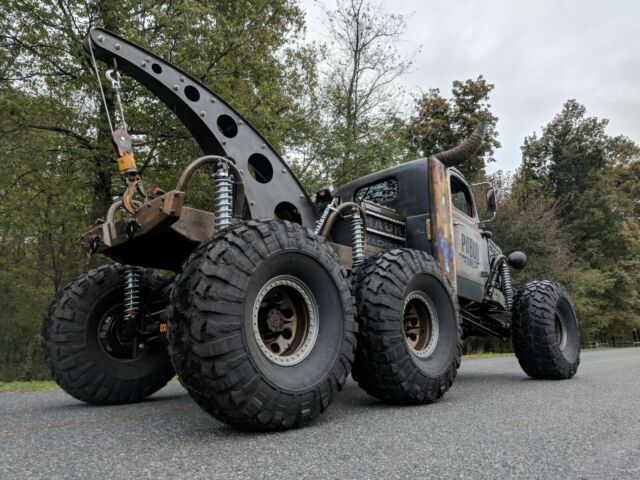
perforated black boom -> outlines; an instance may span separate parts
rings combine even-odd
[[[304,226],[312,228],[317,217],[310,199],[286,163],[256,130],[236,111],[204,85],[183,71],[148,51],[104,29],[93,29],[85,39],[84,46],[88,53],[92,45],[95,57],[111,66],[115,57],[118,69],[144,85],[170,108],[187,128],[205,153],[231,157],[243,174],[247,202],[253,219],[279,218],[296,219],[296,210]]]

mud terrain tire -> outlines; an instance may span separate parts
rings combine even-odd
[[[419,404],[432,402],[440,398],[452,385],[461,361],[461,321],[457,300],[449,281],[442,271],[436,260],[424,252],[407,249],[394,249],[372,257],[358,270],[355,289],[359,328],[356,356],[353,371],[353,377],[363,389],[373,396],[386,402],[401,404]]]
[[[514,351],[523,370],[531,377],[541,379],[567,379],[576,374],[580,361],[580,346],[578,326],[574,307],[566,291],[560,284],[547,281],[535,281],[527,284],[517,293],[512,310],[512,336]]]
[[[162,388],[173,377],[174,373],[166,347],[156,340],[147,351],[133,359],[120,359],[108,354],[98,337],[98,330],[106,315],[119,315],[118,309],[122,312],[123,290],[123,266],[111,264],[93,269],[79,276],[61,289],[53,300],[45,317],[42,330],[44,359],[52,377],[62,389],[77,399],[91,404],[108,405],[131,403],[140,401]],[[145,299],[150,290],[162,286],[165,282],[155,271],[141,268],[141,301]]]
[[[297,224],[285,221],[255,221],[251,220],[230,227],[199,247],[185,263],[175,283],[169,332],[170,350],[180,381],[197,403],[215,418],[233,426],[254,430],[278,430],[306,425],[327,408],[344,384],[351,368],[355,346],[354,306],[345,271],[332,248],[321,238]],[[300,336],[301,341],[283,349],[269,342],[284,336],[282,318],[294,315],[300,326],[306,322],[307,333]],[[271,291],[280,296],[280,288],[297,299],[295,313],[290,308],[270,307]],[[263,310],[269,308],[272,323],[265,327]],[[281,319],[278,308],[284,312]]]

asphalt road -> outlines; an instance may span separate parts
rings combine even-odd
[[[350,382],[328,411],[307,428],[275,434],[239,433],[217,422],[199,409],[175,381],[144,403],[120,407],[90,407],[79,402],[60,391],[0,395],[0,479],[45,478],[191,479],[234,478],[441,478],[640,479],[640,348],[583,353],[582,362],[576,378],[566,381],[539,381],[526,378],[514,357],[464,361],[453,388],[436,404],[414,407],[387,406],[376,401]]]

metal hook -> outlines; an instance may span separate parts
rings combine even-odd
[[[116,89],[120,89],[121,83],[121,76],[119,71],[116,71],[112,69],[108,69],[105,74],[105,75],[110,82],[111,82],[112,88]]]

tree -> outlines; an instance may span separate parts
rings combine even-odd
[[[50,131],[74,140],[77,154],[89,160],[86,166],[93,190],[93,216],[100,216],[111,202],[117,180],[114,176],[113,153],[103,117],[97,117],[101,104],[90,63],[82,48],[82,40],[92,26],[101,26],[121,34],[184,67],[226,99],[248,118],[277,148],[283,149],[306,122],[307,117],[297,100],[304,92],[314,65],[311,50],[294,46],[304,26],[303,13],[294,2],[287,0],[264,0],[222,1],[203,3],[195,0],[130,2],[124,1],[82,2],[78,1],[60,2],[47,0],[42,2],[11,2],[11,15],[2,15],[0,22],[0,41],[13,60],[6,74],[12,83],[23,92],[43,92],[74,111],[73,115],[60,116],[54,111],[44,112],[36,123],[28,123],[18,113],[15,118],[18,128]],[[142,155],[141,170],[164,164],[183,164],[199,152],[194,143],[164,107],[139,87],[127,82],[124,94],[125,112],[139,139],[137,145]],[[107,104],[113,110],[112,91],[107,87]]]
[[[326,20],[331,39],[326,48],[327,69],[322,87],[324,136],[320,140],[317,150],[318,154],[308,159],[305,171],[312,171],[339,184],[403,160],[404,151],[400,133],[403,123],[399,120],[397,91],[393,90],[394,82],[407,71],[411,62],[399,55],[395,46],[405,31],[406,22],[403,16],[384,12],[381,6],[372,4],[365,0],[351,0],[326,13]]]
[[[598,336],[637,328],[640,323],[638,285],[640,281],[640,240],[638,218],[638,193],[640,189],[638,171],[640,148],[625,136],[610,137],[605,130],[609,120],[586,116],[586,107],[571,99],[539,135],[535,133],[526,138],[522,147],[523,163],[516,182],[523,197],[535,198],[541,196],[552,199],[571,238],[571,247],[585,267],[575,283],[578,309],[586,321],[585,330],[589,335]]]
[[[489,100],[495,85],[488,83],[481,74],[476,80],[469,79],[463,82],[457,80],[453,82],[452,97],[448,99],[443,97],[439,89],[431,89],[416,101],[417,111],[408,123],[407,136],[410,150],[415,154],[425,156],[455,147],[471,134],[479,124],[484,123],[487,127],[485,141],[476,155],[458,168],[473,182],[484,177],[486,164],[495,161],[493,155],[496,149],[502,147],[498,139],[497,125],[498,119],[491,111]]]
[[[115,158],[92,65],[83,50],[82,41],[89,29],[97,25],[121,34],[184,68],[217,92],[249,119],[276,148],[285,151],[298,143],[300,136],[313,130],[315,114],[304,101],[316,82],[314,49],[299,44],[304,25],[304,14],[292,0],[250,0],[201,2],[196,0],[154,1],[104,0],[99,2],[69,1],[14,2],[0,1],[0,153],[4,161],[0,177],[0,297],[0,377],[21,375],[22,369],[15,364],[41,365],[38,336],[40,319],[54,291],[89,265],[89,255],[80,247],[78,238],[124,188],[116,173]],[[145,90],[125,77],[123,88],[124,111],[133,131],[138,165],[147,181],[154,180],[166,188],[173,186],[185,164],[200,154],[200,149],[167,108]],[[113,92],[107,87],[107,103],[113,112]],[[211,190],[205,190],[201,197],[211,197]],[[191,191],[190,201],[199,195]],[[105,260],[91,256],[94,262]]]

